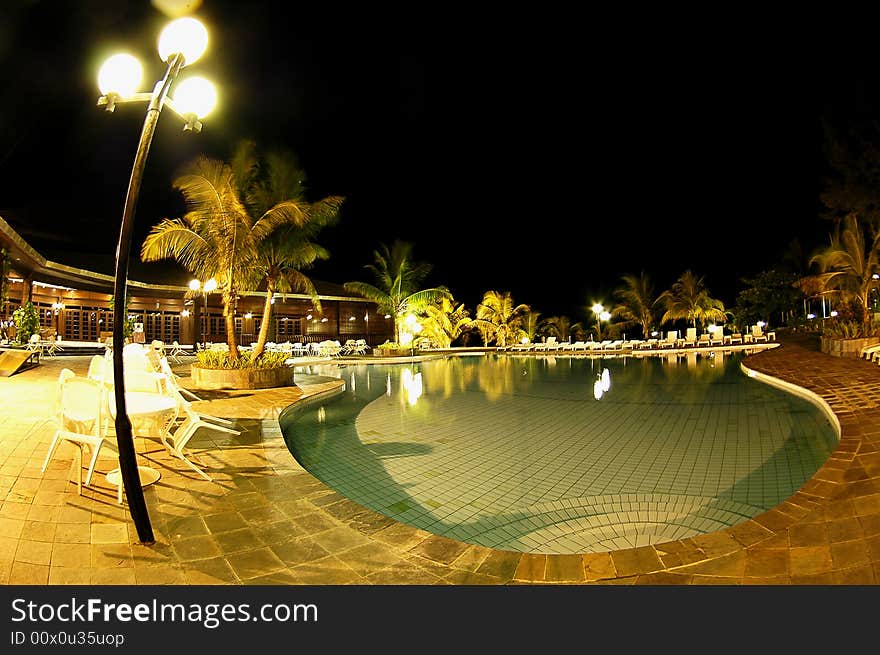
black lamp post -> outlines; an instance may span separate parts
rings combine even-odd
[[[98,106],[112,112],[117,104],[128,102],[148,102],[148,107],[135,157],[125,200],[116,255],[114,298],[123,300],[113,303],[113,351],[114,394],[116,410],[115,424],[122,481],[128,500],[129,509],[141,543],[150,544],[155,541],[140,481],[130,420],[127,414],[122,353],[124,345],[123,327],[126,319],[127,278],[135,210],[147,157],[161,111],[165,105],[185,120],[184,130],[201,131],[200,117],[208,113],[214,102],[213,89],[205,80],[195,78],[182,83],[177,89],[174,100],[168,97],[171,86],[184,66],[192,63],[202,55],[207,45],[207,32],[200,22],[192,18],[182,18],[171,22],[160,35],[158,47],[160,56],[167,65],[166,73],[150,93],[136,93],[135,89],[140,84],[141,68],[136,59],[127,54],[115,55],[106,61],[99,74],[99,86],[103,95],[98,99]]]

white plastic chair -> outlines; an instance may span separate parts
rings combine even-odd
[[[37,355],[38,362],[44,351],[42,341],[40,335],[36,333],[32,334],[28,341],[26,348],[29,351]]]
[[[90,485],[99,453],[104,441],[104,424],[103,417],[104,389],[102,383],[87,377],[78,377],[69,369],[63,369],[59,376],[57,402],[57,418],[59,425],[51,443],[42,467],[44,473],[62,440],[76,446],[77,489],[78,494],[82,494],[82,485]],[[88,447],[92,450],[84,483],[82,477],[83,455],[83,447]]]
[[[171,358],[178,364],[180,363],[179,357],[182,355],[186,355],[187,351],[181,346],[177,340],[173,340],[171,349],[167,353],[166,357]]]

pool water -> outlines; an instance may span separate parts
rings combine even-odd
[[[280,419],[288,448],[306,470],[343,495],[372,510],[436,534],[492,548],[533,553],[577,553],[606,551],[690,537],[739,523],[782,502],[800,488],[825,461],[836,444],[838,435],[824,413],[807,401],[750,378],[740,371],[741,355],[717,351],[713,354],[641,358],[513,357],[499,355],[456,357],[409,364],[312,367],[297,374],[341,377],[346,383],[345,393],[322,404],[287,410]]]

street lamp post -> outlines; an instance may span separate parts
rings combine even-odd
[[[135,210],[148,153],[161,111],[166,105],[185,121],[184,130],[201,131],[200,118],[210,112],[216,98],[211,84],[200,78],[187,79],[176,88],[174,100],[169,97],[170,88],[183,67],[194,62],[205,52],[208,36],[203,24],[193,18],[181,18],[169,23],[160,35],[158,46],[159,55],[167,66],[165,74],[150,93],[135,93],[142,76],[141,64],[133,57],[126,54],[115,55],[107,60],[99,72],[99,86],[102,94],[97,105],[113,112],[117,104],[128,102],[147,102],[148,106],[132,169],[124,205],[116,254],[114,298],[123,300],[127,294],[127,278]],[[124,344],[123,330],[126,302],[114,302],[113,348],[114,394],[116,410],[115,422],[121,475],[131,515],[141,543],[151,544],[155,541],[140,481],[130,421],[127,414],[122,353]]]
[[[189,287],[192,291],[197,292],[201,291],[203,299],[203,313],[205,320],[206,331],[204,335],[204,349],[207,349],[208,336],[210,335],[210,320],[207,302],[208,294],[217,289],[217,281],[213,277],[203,283],[197,279],[190,280]],[[196,339],[196,344],[193,349],[197,351],[197,344],[202,335],[201,328],[201,321],[196,312],[196,320],[198,324]]]
[[[601,342],[601,321],[606,321],[611,318],[611,314],[605,310],[603,306],[599,303],[595,303],[591,308],[596,316],[597,340]]]

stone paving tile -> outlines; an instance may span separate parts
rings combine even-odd
[[[544,584],[553,582],[573,584],[877,584],[880,579],[880,370],[874,363],[823,356],[810,338],[790,337],[780,347],[747,357],[747,367],[795,383],[823,396],[836,409],[844,435],[830,458],[797,494],[776,508],[719,532],[650,547],[572,556],[524,554],[480,548],[433,535],[362,508],[311,477],[288,454],[276,420],[281,409],[300,399],[330,390],[338,381],[297,375],[297,387],[244,394],[218,393],[203,401],[206,411],[233,419],[245,432],[237,438],[201,431],[191,443],[210,466],[216,482],[203,481],[185,470],[152,439],[137,439],[146,459],[163,473],[159,482],[144,491],[157,541],[152,545],[139,544],[125,506],[119,506],[102,476],[79,497],[69,479],[71,451],[58,455],[44,474],[39,470],[54,428],[41,399],[51,392],[62,366],[84,374],[89,358],[61,357],[10,378],[0,378],[0,391],[6,401],[0,410],[11,437],[0,444],[0,584]],[[100,458],[99,471],[114,467],[113,458]],[[186,366],[178,370],[186,384]]]

